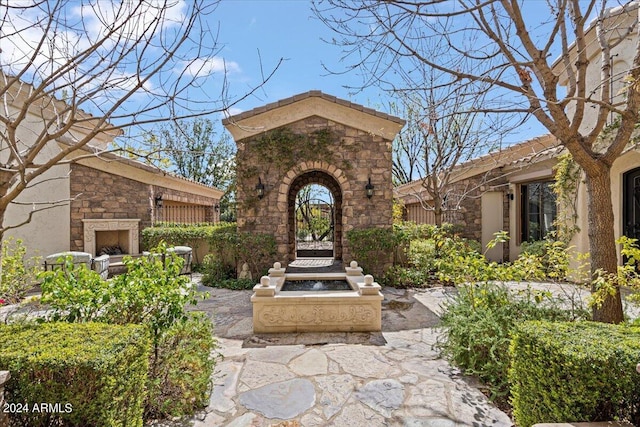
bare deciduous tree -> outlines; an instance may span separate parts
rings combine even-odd
[[[461,84],[470,85],[480,82],[491,84],[493,106],[484,106],[483,111],[531,114],[560,140],[585,172],[588,198],[588,227],[592,275],[615,274],[617,267],[610,173],[612,165],[628,144],[639,118],[640,96],[640,38],[638,34],[638,2],[559,0],[527,3],[515,0],[402,1],[328,0],[313,3],[316,13],[337,35],[332,42],[344,48],[346,59],[352,59],[350,67],[362,71],[364,85],[376,83],[389,87],[394,73],[404,75],[418,65],[445,72]],[[620,294],[617,290],[593,311],[595,320],[619,323],[623,318]],[[613,60],[624,42],[632,45],[626,47],[629,60],[619,69],[612,69]],[[610,138],[603,140],[599,137],[613,116],[617,118],[610,128]],[[421,88],[424,84],[418,75],[405,89]],[[433,45],[445,45],[445,54],[433,55]],[[611,89],[622,80],[621,95]],[[599,72],[589,73],[595,67]]]
[[[9,206],[22,203],[20,196],[43,181],[66,178],[51,175],[50,171],[58,165],[70,163],[87,156],[97,156],[110,150],[109,142],[119,135],[135,138],[144,134],[145,126],[224,111],[262,86],[278,68],[279,63],[252,88],[237,96],[230,95],[227,75],[239,66],[218,56],[223,46],[218,41],[218,29],[208,27],[206,18],[214,12],[218,2],[210,0],[179,1],[175,0],[125,0],[110,2],[83,0],[54,0],[27,2],[0,0],[0,172],[0,240],[6,231],[28,223],[36,213],[69,202],[69,200],[29,200],[32,210],[16,223],[7,224],[6,213]]]
[[[429,88],[404,93],[401,97],[404,114],[408,123],[405,128],[394,141],[394,175],[399,184],[417,180],[421,181],[421,186],[414,195],[424,209],[433,212],[436,225],[441,225],[445,211],[456,211],[467,196],[468,191],[454,191],[451,185],[454,180],[466,171],[465,163],[480,155],[501,147],[503,136],[512,128],[508,121],[513,117],[505,115],[486,114],[479,111],[485,103],[484,97],[485,91],[475,90],[470,92],[456,83],[445,84],[437,77],[432,70],[425,70],[425,79],[432,82]]]

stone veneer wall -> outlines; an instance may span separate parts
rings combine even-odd
[[[277,241],[278,261],[286,264],[292,261],[293,254],[289,242],[292,232],[288,219],[290,204],[289,190],[298,177],[314,171],[324,172],[337,182],[342,193],[342,259],[348,263],[352,258],[346,239],[346,233],[353,228],[388,227],[392,226],[392,143],[384,138],[319,117],[313,116],[286,126],[295,134],[308,134],[320,130],[329,130],[332,139],[324,156],[312,158],[296,158],[293,167],[285,168],[274,162],[265,161],[263,153],[251,147],[262,135],[237,141],[238,148],[237,157],[238,180],[237,184],[238,224],[240,230],[245,231],[272,234]],[[260,201],[256,195],[255,188],[259,176],[265,187],[265,197]],[[367,199],[365,188],[369,178],[374,186],[374,197]],[[283,152],[276,155],[291,156],[296,154]],[[388,263],[391,259],[383,261]]]
[[[505,191],[505,196],[503,199],[503,230],[510,233],[509,210],[509,201],[506,196],[508,180],[500,167],[489,172],[474,176],[454,183],[451,187],[451,194],[452,198],[459,197],[463,197],[458,211],[450,213],[452,217],[451,222],[460,227],[460,235],[465,238],[482,242],[482,194],[488,191]],[[509,248],[508,244],[503,244],[503,261],[509,261]]]
[[[70,249],[79,251],[83,250],[83,219],[140,219],[139,231],[150,226],[156,209],[154,201],[157,194],[162,194],[163,199],[210,206],[207,217],[207,221],[213,221],[214,217],[213,206],[220,201],[215,199],[191,194],[175,190],[143,183],[121,176],[112,174],[78,164],[72,164],[71,169],[70,183],[71,209],[71,234]]]

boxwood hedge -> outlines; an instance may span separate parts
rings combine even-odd
[[[5,386],[5,398],[10,415],[11,425],[35,427],[44,426],[142,426],[145,395],[145,382],[147,377],[150,345],[147,329],[139,325],[112,325],[97,323],[72,324],[67,323],[0,325],[0,370],[10,370],[11,378]]]
[[[636,366],[640,361],[640,328],[626,325],[614,325],[590,322],[556,323],[534,321],[524,323],[518,327],[510,346],[511,362],[510,373],[513,412],[517,426],[528,427],[536,423],[581,422],[616,420],[630,422],[634,425],[640,425],[640,375],[636,371]]]

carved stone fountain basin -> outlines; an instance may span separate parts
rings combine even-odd
[[[254,287],[254,293],[251,298],[253,309],[253,333],[318,332],[372,332],[381,330],[381,303],[383,299],[379,284],[375,283],[371,275],[364,276],[356,262],[352,262],[350,267],[346,267],[344,273],[328,273],[324,274],[308,273],[285,274],[279,263],[275,263],[268,276],[263,276],[259,284]],[[281,290],[284,282],[313,281],[316,289],[291,291]],[[326,283],[334,281],[346,281],[352,289],[349,290],[330,290],[314,283]]]

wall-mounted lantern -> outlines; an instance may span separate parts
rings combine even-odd
[[[155,196],[155,207],[159,209],[163,207],[163,201],[162,194],[157,194],[159,195]]]
[[[374,186],[371,182],[370,176],[368,179],[368,182],[365,187],[366,193],[367,198],[371,199],[374,193]]]
[[[218,204],[214,205],[214,209],[217,214],[220,210],[220,206],[221,205]]]
[[[257,185],[255,186],[256,194],[259,199],[261,199],[264,197],[265,191],[265,187],[261,180],[260,176],[259,178],[259,181]]]
[[[508,191],[506,194],[507,200],[512,201],[514,200],[514,195],[512,191]]]

